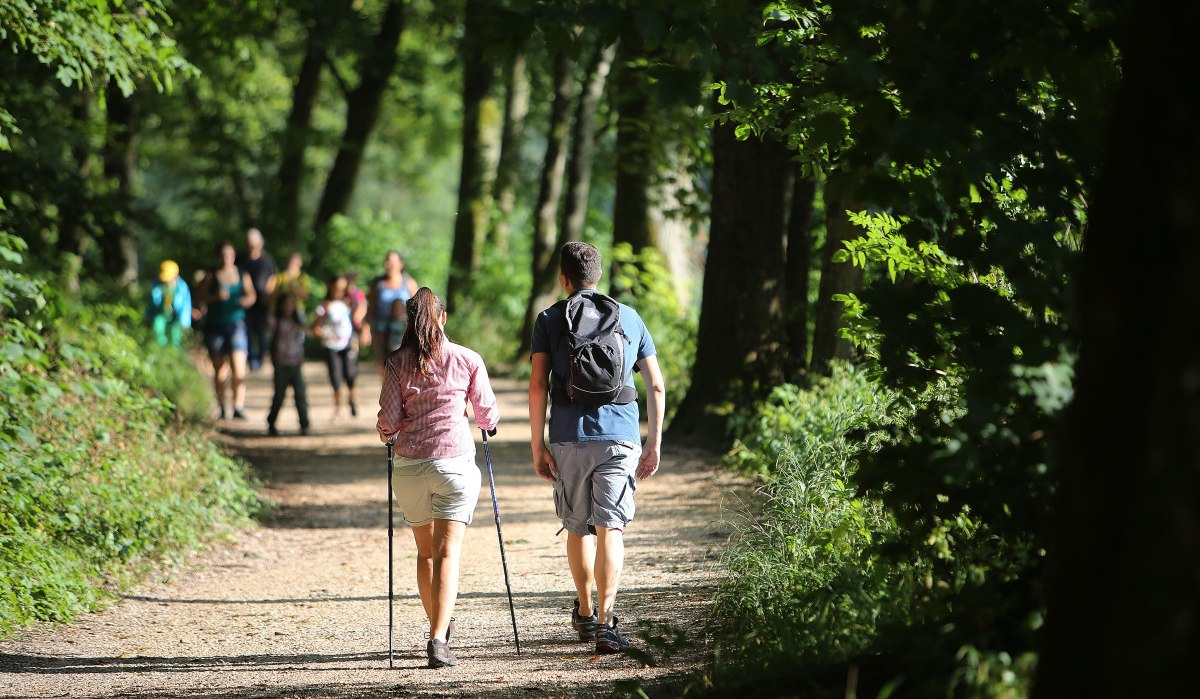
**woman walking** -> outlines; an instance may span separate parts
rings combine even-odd
[[[345,299],[347,284],[345,276],[338,275],[329,280],[325,298],[317,309],[314,330],[321,338],[326,351],[326,362],[334,396],[334,420],[341,416],[341,386],[344,381],[347,387],[347,398],[351,415],[358,415],[354,393],[355,380],[357,375],[357,347],[355,343],[351,310]]]
[[[492,431],[498,423],[500,413],[480,354],[449,341],[445,335],[446,311],[443,303],[429,288],[422,288],[407,302],[408,326],[400,349],[386,357],[377,426],[381,441],[395,440],[394,494],[406,523],[411,527],[417,550],[417,585],[430,626],[427,656],[429,667],[436,668],[457,663],[448,643],[453,629],[451,618],[457,596],[459,565],[462,541],[480,493],[481,475],[475,463],[475,445],[465,410],[469,400],[479,428]]]
[[[214,387],[220,408],[220,419],[226,419],[225,380],[229,374],[233,397],[233,418],[244,420],[245,378],[249,345],[245,320],[247,311],[256,302],[256,293],[249,275],[235,265],[236,252],[231,242],[226,241],[219,244],[217,250],[221,265],[210,275],[205,301],[208,308],[204,327],[205,342],[214,372]]]
[[[378,366],[382,369],[385,357],[389,353],[384,340],[391,317],[391,308],[395,301],[407,302],[418,290],[417,282],[405,272],[405,264],[399,252],[392,250],[385,257],[385,273],[373,281],[368,294],[368,309],[367,316],[370,320],[373,338],[374,354]]]

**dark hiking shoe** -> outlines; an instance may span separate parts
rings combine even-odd
[[[430,639],[427,644],[428,668],[437,668],[456,665],[456,659],[449,647],[447,642],[434,639]]]
[[[236,420],[245,420],[247,419],[242,409],[235,407],[233,411],[233,418]]]
[[[597,654],[609,654],[620,653],[629,647],[629,641],[617,631],[618,618],[614,616],[611,625],[603,624],[599,625],[595,637]]]
[[[596,636],[599,625],[597,622],[597,614],[595,610],[590,616],[583,616],[579,614],[580,601],[577,597],[574,602],[571,625],[577,632],[579,640],[583,642],[588,642],[596,640]]]
[[[300,429],[300,435],[305,436],[309,435],[309,427],[307,426],[302,426]]]
[[[269,425],[268,430],[268,436],[279,436],[279,432],[277,428],[273,425]]]
[[[227,416],[225,407],[222,405],[220,408],[219,419],[221,420],[225,420]]]
[[[349,402],[349,408],[351,416],[357,416],[357,409],[355,401],[351,400]]]

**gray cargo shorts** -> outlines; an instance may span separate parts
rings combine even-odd
[[[600,527],[624,530],[633,519],[635,511],[636,469],[641,452],[641,445],[630,442],[605,440],[562,443],[551,443],[550,448],[558,469],[559,477],[554,486],[554,499],[556,514],[568,531],[581,536],[595,532],[589,527]]]
[[[475,462],[475,452],[447,458],[419,459],[396,458],[393,474],[393,489],[396,501],[406,523],[411,527],[421,526],[435,519],[452,520],[470,524],[477,503],[481,485],[481,473]]]

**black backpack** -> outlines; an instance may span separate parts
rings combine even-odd
[[[624,356],[627,339],[620,325],[620,306],[615,300],[602,294],[594,293],[578,293],[554,305],[563,311],[566,325],[563,339],[567,355],[567,373],[565,377],[554,376],[551,392],[553,402],[563,404],[600,405],[605,404],[629,404],[637,399],[636,389],[627,385]]]

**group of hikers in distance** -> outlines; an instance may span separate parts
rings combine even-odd
[[[377,364],[381,367],[385,354],[399,347],[405,329],[406,303],[417,290],[417,282],[404,271],[404,260],[395,250],[385,256],[383,274],[374,279],[368,293],[358,287],[356,273],[339,274],[328,280],[324,297],[315,307],[311,326],[305,318],[313,282],[303,271],[303,258],[295,251],[281,271],[265,248],[262,233],[253,227],[246,234],[246,251],[240,255],[229,240],[217,244],[217,267],[197,274],[195,293],[179,275],[179,266],[172,260],[162,262],[159,280],[152,288],[146,314],[159,344],[180,346],[184,332],[195,324],[200,326],[211,366],[220,419],[246,420],[244,380],[247,372],[257,371],[269,356],[274,370],[274,393],[267,419],[269,435],[279,434],[275,424],[289,388],[293,392],[302,434],[309,433],[307,391],[302,372],[305,339],[310,331],[321,340],[334,400],[334,419],[341,417],[343,384],[347,406],[352,417],[359,413],[355,393],[359,346],[372,346]],[[227,394],[231,394],[232,405],[227,404]]]
[[[573,635],[600,654],[619,653],[630,643],[618,628],[616,600],[624,565],[624,532],[634,518],[636,482],[653,476],[659,468],[666,390],[652,338],[638,312],[596,290],[602,274],[601,253],[590,244],[573,241],[559,249],[560,286],[567,297],[539,313],[532,332],[529,414],[533,471],[551,484],[556,516],[567,533],[567,564],[576,594],[569,617]],[[494,435],[501,415],[481,355],[446,338],[447,313],[443,299],[405,274],[399,253],[388,253],[384,274],[373,282],[366,307],[354,301],[344,276],[332,281],[315,326],[335,322],[339,343],[348,321],[350,341],[372,342],[383,373],[376,428],[382,442],[393,444],[395,456],[393,497],[415,541],[417,588],[429,625],[426,655],[430,669],[457,664],[451,645],[463,537],[478,501],[482,478],[467,414],[469,403],[478,428]],[[216,312],[224,324],[204,336],[216,370],[221,353],[234,348],[247,353],[246,335],[225,326],[247,322],[257,297],[253,275],[238,269],[232,246],[221,244],[221,262],[207,295],[209,301],[228,304]],[[272,353],[276,366],[276,392],[269,423],[273,426],[281,401],[281,382],[295,387],[303,431],[307,422],[298,368],[302,357],[303,318],[300,293],[280,293],[277,279],[273,290],[277,293]],[[647,436],[643,442],[633,373],[641,373],[646,388]],[[326,342],[331,381],[335,381],[337,354]],[[247,242],[261,254],[261,235],[252,230]],[[235,418],[240,407],[240,376],[234,382]],[[340,366],[344,377],[353,368],[348,362]],[[243,313],[229,312],[234,298]]]

